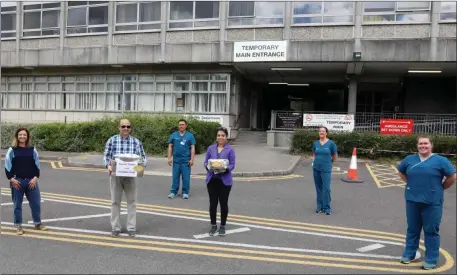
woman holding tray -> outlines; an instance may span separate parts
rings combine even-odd
[[[232,173],[235,167],[235,152],[233,147],[227,143],[228,130],[222,127],[217,129],[217,143],[210,146],[207,151],[204,164],[207,171],[206,181],[210,204],[209,210],[211,222],[210,236],[214,236],[217,232],[219,236],[226,236],[226,231],[225,227],[228,214],[228,200],[232,185],[233,184]],[[221,218],[219,230],[217,228],[216,219],[218,202],[220,203],[221,213]]]

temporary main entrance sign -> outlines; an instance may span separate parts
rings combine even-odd
[[[303,119],[303,126],[306,127],[315,126],[313,127],[319,126],[323,126],[327,127],[331,131],[341,131],[352,132],[355,126],[354,117],[353,115],[339,114],[304,114]]]
[[[287,61],[287,41],[248,41],[244,42],[234,42],[234,51],[233,62],[246,62]]]

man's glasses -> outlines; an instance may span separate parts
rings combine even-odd
[[[122,125],[121,128],[124,129],[126,128],[129,129],[132,127],[129,125]]]

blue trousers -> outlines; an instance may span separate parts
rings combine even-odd
[[[330,204],[331,200],[331,172],[324,172],[313,169],[313,174],[316,192],[317,202],[317,206],[316,211],[331,212],[331,208]]]
[[[21,188],[18,190],[13,187],[11,183],[10,184],[12,199],[14,207],[14,225],[18,226],[22,224],[22,208],[24,193],[28,201],[31,211],[32,217],[34,224],[41,224],[41,216],[40,218],[41,211],[40,202],[41,198],[39,189],[37,181],[35,189],[30,189],[29,186],[30,179],[15,178],[21,183]]]
[[[439,228],[441,222],[443,205],[441,204],[428,204],[415,202],[406,200],[406,207],[407,228],[406,241],[406,245],[403,257],[414,259],[419,246],[419,242],[422,228],[424,232],[425,246],[425,262],[431,264],[437,264],[439,256],[440,241]]]
[[[182,176],[182,194],[189,194],[190,184],[190,182],[191,168],[187,162],[185,163],[173,163],[172,174],[172,184],[170,192],[176,194],[177,194],[180,186],[180,180]]]

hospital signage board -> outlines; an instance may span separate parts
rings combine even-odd
[[[221,125],[223,125],[223,117],[219,115],[192,115],[192,117],[196,118],[198,120],[206,122],[216,122],[220,124]]]
[[[234,42],[233,61],[236,62],[268,62],[283,61],[287,61],[287,41],[247,41],[243,42]]]
[[[354,115],[342,114],[306,114],[306,112],[303,116],[303,127],[312,127],[323,126],[327,127],[329,131],[337,131],[352,132],[355,126]]]
[[[380,134],[385,135],[412,135],[413,133],[414,124],[414,120],[410,119],[381,119],[380,122]]]

